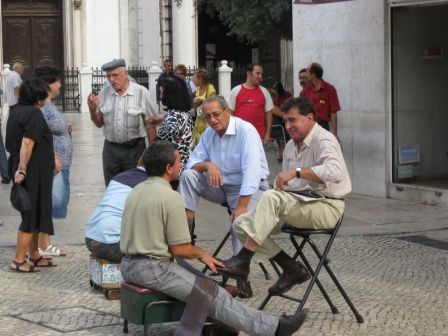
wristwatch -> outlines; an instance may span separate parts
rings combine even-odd
[[[296,168],[296,176],[297,178],[301,178],[301,168]]]

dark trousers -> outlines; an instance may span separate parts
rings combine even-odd
[[[120,249],[120,243],[108,244],[102,243],[91,239],[86,237],[85,239],[86,247],[95,257],[112,261],[118,263],[120,263],[123,255]]]
[[[136,167],[137,163],[144,151],[146,147],[145,138],[140,138],[135,144],[135,146],[125,146],[111,142],[107,140],[104,141],[103,154],[102,156],[103,160],[103,171],[106,187],[114,176],[122,172]]]

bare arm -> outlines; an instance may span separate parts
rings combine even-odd
[[[263,140],[263,144],[265,145],[268,143],[269,143],[271,136],[272,118],[272,110],[265,113],[265,121],[266,133]]]
[[[206,265],[211,269],[213,273],[217,273],[216,266],[225,267],[222,263],[212,257],[199,247],[192,246],[192,245],[188,243],[186,244],[174,245],[170,245],[171,252],[174,256],[186,259],[197,259]]]
[[[273,115],[283,119],[284,115],[284,114],[280,109],[279,107],[275,106],[273,110],[272,109],[272,113]]]
[[[26,173],[27,165],[31,156],[32,150],[35,144],[35,141],[31,139],[23,137],[20,152],[20,159],[18,168],[16,172],[15,173],[14,180],[16,183],[20,183],[25,179],[26,175]]]
[[[17,97],[19,97],[19,87],[14,87],[14,95]]]
[[[98,110],[98,108],[100,103],[99,96],[92,94],[91,93],[88,97],[88,101],[87,101],[89,109],[91,121],[99,128],[100,128],[105,125],[104,124],[102,112],[101,114]]]
[[[331,113],[331,131],[335,136],[338,140],[339,141],[337,133],[337,113]]]
[[[233,211],[231,215],[231,222],[232,222],[238,217],[243,214],[247,212],[248,206],[252,195],[240,195],[236,208]]]

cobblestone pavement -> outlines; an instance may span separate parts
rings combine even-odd
[[[333,315],[316,286],[307,304],[310,309],[310,316],[297,335],[429,335],[448,335],[448,306],[447,302],[448,270],[448,253],[446,249],[441,249],[403,240],[401,236],[357,236],[336,237],[331,254],[331,266],[365,320],[360,326],[326,274],[323,270],[320,277],[341,314]],[[122,335],[122,321],[119,316],[119,301],[107,301],[102,293],[89,287],[88,253],[83,245],[64,246],[68,253],[67,257],[55,259],[60,263],[57,267],[43,270],[36,274],[21,274],[9,271],[8,266],[13,249],[9,247],[0,248],[1,261],[0,266],[0,290],[2,294],[0,300],[0,335]],[[258,266],[253,265],[250,278],[256,295],[244,302],[254,307],[259,306],[273,280],[267,281]],[[293,313],[297,305],[280,298],[275,298],[266,306],[266,311],[276,314],[283,312]],[[176,323],[152,326],[150,332],[160,336],[173,334]],[[130,324],[130,335],[143,335],[143,327]],[[200,241],[199,244],[208,250],[213,250],[217,241]],[[288,239],[278,239],[280,243],[288,252],[293,253]],[[289,292],[300,294],[305,289],[301,286]],[[228,245],[222,255],[227,257],[230,252]],[[270,274],[275,275],[269,265]]]

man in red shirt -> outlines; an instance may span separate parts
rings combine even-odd
[[[260,85],[263,75],[263,69],[261,65],[257,64],[251,64],[247,67],[246,78],[246,82],[232,89],[228,102],[229,108],[234,115],[252,124],[257,130],[261,138],[264,145],[265,145],[271,140],[272,111],[274,108],[273,102],[268,90]]]
[[[328,130],[330,130],[329,124],[331,123],[331,131],[338,139],[337,132],[337,113],[340,109],[340,106],[336,90],[333,86],[322,79],[323,73],[323,69],[321,65],[317,63],[312,63],[307,68],[309,81],[309,85],[305,86],[299,95],[310,99],[314,104],[314,108],[316,112],[316,121],[323,127]]]

